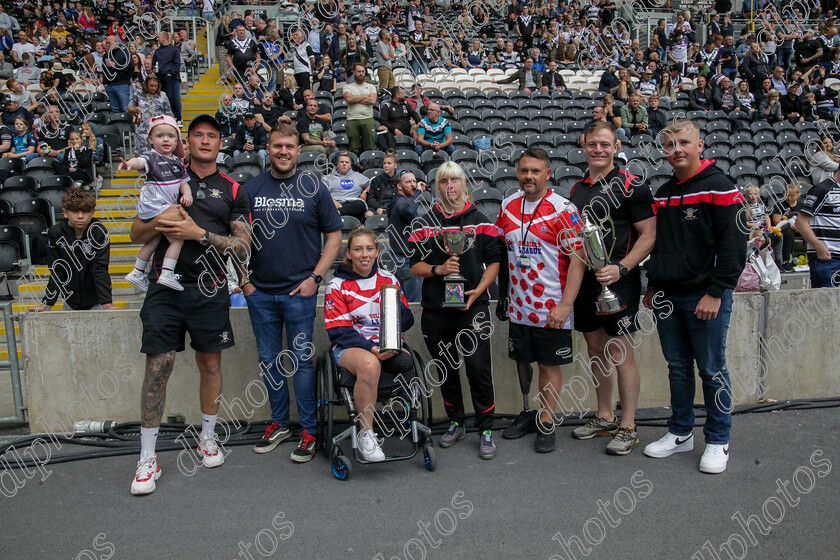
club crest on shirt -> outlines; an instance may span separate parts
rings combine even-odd
[[[690,221],[698,219],[696,211],[698,209],[694,208],[687,208],[683,210],[684,214],[683,220],[686,221]]]
[[[220,335],[220,342],[222,343],[226,343],[230,340],[228,331],[223,331]]]
[[[220,199],[222,198],[222,194],[220,190],[216,189],[210,189],[208,195],[209,197],[214,198]]]

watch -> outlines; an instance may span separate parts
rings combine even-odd
[[[209,235],[209,231],[205,230],[204,235],[199,242],[203,246],[209,246],[210,242]]]
[[[322,282],[323,278],[324,277],[313,272],[310,276],[316,283],[316,284],[320,284]]]
[[[437,276],[437,265],[433,265],[431,269],[431,273],[433,277],[436,276]]]
[[[626,266],[620,263],[616,263],[619,269],[619,273],[620,277],[623,277],[627,275],[629,271]]]

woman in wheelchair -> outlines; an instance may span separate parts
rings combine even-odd
[[[361,226],[350,232],[346,245],[344,262],[337,267],[334,277],[327,286],[325,296],[325,320],[328,336],[333,344],[332,349],[337,364],[351,372],[356,378],[353,395],[360,424],[359,449],[365,460],[373,462],[385,460],[385,456],[373,431],[373,417],[381,371],[397,373],[411,369],[413,364],[411,355],[405,350],[380,352],[379,343],[379,314],[380,288],[385,285],[400,285],[394,275],[378,269],[377,262],[379,251],[374,232]],[[400,300],[401,308],[401,327],[404,332],[413,326],[414,318],[403,293]]]

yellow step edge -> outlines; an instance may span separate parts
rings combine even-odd
[[[126,274],[132,271],[135,265],[126,263],[127,264],[110,264],[108,268],[109,274]],[[42,276],[46,276],[48,273],[48,266],[36,266],[33,267],[35,274]],[[0,326],[2,326],[1,322]]]
[[[4,360],[8,360],[9,358],[9,354],[7,349],[4,349],[0,350],[0,359]],[[17,355],[19,360],[22,359],[22,353],[20,348],[18,348],[17,351]]]
[[[132,247],[119,247],[111,246],[111,256],[136,256],[139,252],[141,248],[140,246]]]
[[[0,323],[0,335],[5,336],[6,334],[5,324],[4,323]],[[19,332],[19,325],[15,323],[14,330],[15,334],[17,335],[21,334]]]
[[[18,285],[18,292],[37,292],[44,291],[47,286],[47,282],[32,282],[30,283],[23,283]],[[112,289],[130,289],[134,287],[131,283],[123,280],[114,280],[112,283]]]
[[[140,190],[135,188],[126,188],[124,189],[101,189],[99,192],[100,195],[104,197],[118,197],[125,193],[131,194],[139,196]]]
[[[94,216],[102,220],[111,220],[115,219],[119,221],[129,220],[133,220],[134,216],[133,214],[129,214],[129,210],[127,208],[125,211],[121,210],[107,210],[96,210]]]

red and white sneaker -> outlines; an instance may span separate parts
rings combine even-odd
[[[157,456],[148,459],[139,461],[133,482],[131,486],[131,495],[146,495],[155,491],[156,487],[155,481],[161,477],[161,470],[157,462]]]
[[[214,468],[220,466],[224,463],[224,453],[219,449],[215,434],[209,438],[200,438],[197,450],[198,453],[202,458],[203,465],[207,468]]]

